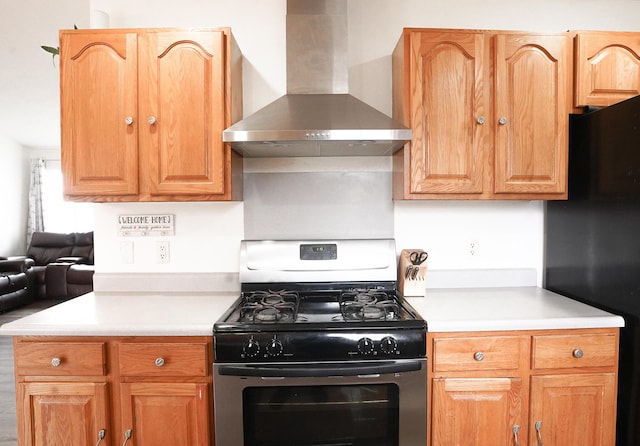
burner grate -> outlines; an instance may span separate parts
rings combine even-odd
[[[299,294],[294,291],[285,290],[275,291],[268,290],[266,291],[257,291],[244,294],[240,306],[240,321],[245,322],[255,322],[260,323],[271,322],[275,323],[294,322],[297,316],[299,304]]]
[[[379,290],[351,290],[340,293],[340,308],[342,316],[346,321],[381,321],[396,320],[400,319],[400,309],[396,299],[390,296],[387,292]]]

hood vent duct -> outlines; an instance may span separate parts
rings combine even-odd
[[[347,21],[347,0],[287,0],[287,94],[223,131],[223,140],[230,143],[236,151],[247,157],[337,156],[373,156],[390,155],[412,138],[411,130],[381,112],[348,94]]]

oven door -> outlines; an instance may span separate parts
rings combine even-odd
[[[318,363],[214,364],[214,396],[215,446],[401,446],[424,446],[426,442],[426,411],[427,397],[426,358],[406,360]]]

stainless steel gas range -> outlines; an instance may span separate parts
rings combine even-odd
[[[422,446],[426,443],[426,322],[396,290],[397,267],[394,241],[389,239],[370,240],[300,241],[243,241],[241,248],[241,296],[214,326],[214,395],[215,441],[217,446],[309,446],[313,445]]]

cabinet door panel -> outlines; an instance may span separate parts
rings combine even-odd
[[[107,426],[107,392],[105,383],[86,383],[76,382],[70,383],[50,382],[46,383],[22,383],[17,385],[17,403],[22,405],[20,409],[19,436],[23,441],[21,446],[83,446],[96,444],[99,438],[99,431],[104,429],[106,442],[110,433]]]
[[[148,181],[150,195],[193,194],[220,194],[224,192],[224,150],[221,133],[224,127],[224,61],[223,48],[224,36],[223,32],[150,32],[141,37],[141,46],[140,69],[148,83],[141,88],[140,102],[143,127],[140,140],[149,158],[149,170],[142,173]],[[155,118],[154,124],[148,123],[150,118]]]
[[[576,67],[575,106],[607,106],[640,94],[640,33],[600,32],[588,32],[576,34],[576,54],[575,61]]]
[[[122,405],[122,428],[126,430],[131,429],[133,445],[209,446],[210,413],[209,404],[209,385],[202,383],[122,383],[121,387]]]
[[[64,179],[65,194],[71,196],[96,194],[105,196],[116,195],[134,195],[138,193],[137,110],[137,39],[135,33],[115,34],[78,33],[69,32],[60,34],[61,118],[61,156]]]
[[[410,181],[411,193],[481,193],[483,189],[484,152],[483,125],[477,123],[478,118],[485,119],[488,113],[485,72],[485,36],[479,33],[417,32],[411,35],[412,118],[413,139],[411,145],[411,164]]]
[[[433,379],[431,416],[432,446],[470,445],[479,446],[512,446],[515,442],[514,427],[519,426],[518,438],[526,438],[522,427],[521,412],[522,384],[520,379],[510,378],[473,378],[455,379]]]
[[[495,193],[562,193],[566,192],[569,100],[570,41],[567,35],[531,35],[495,35],[495,106]]]
[[[536,423],[540,422],[539,428],[541,437],[545,446],[563,446],[570,445],[593,446],[609,446],[615,443],[616,379],[614,372],[605,374],[579,375],[532,376],[531,397],[530,442],[536,444]]]

